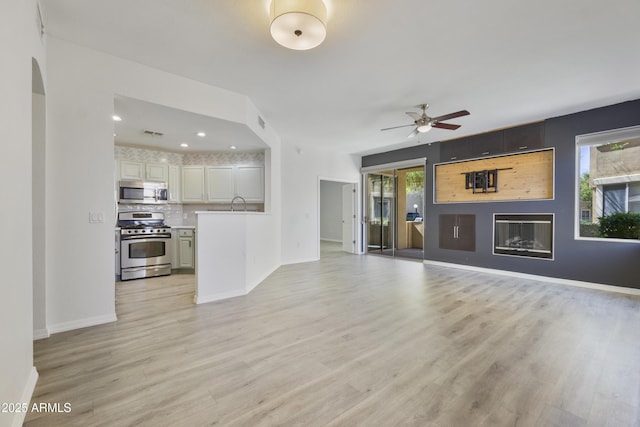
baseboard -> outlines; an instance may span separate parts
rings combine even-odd
[[[289,261],[282,264],[282,266],[287,265],[291,265],[310,262],[315,262],[320,260],[321,259],[316,257],[314,258],[301,259],[299,260]]]
[[[324,238],[319,239],[322,241],[329,242],[338,243],[342,243],[342,240],[332,239]]]
[[[42,328],[44,329],[35,329],[33,332],[33,340],[35,341],[37,340],[49,338],[50,334],[49,330],[46,328]]]
[[[50,325],[48,329],[51,334],[56,333],[88,327],[117,321],[117,317],[115,313],[112,314],[82,319]]]
[[[32,367],[20,400],[20,403],[24,403],[28,406],[30,402],[33,395],[38,378],[38,373],[35,367]],[[14,415],[11,425],[13,427],[19,427],[23,425],[27,412],[18,411]]]
[[[194,299],[196,304],[200,304],[218,301],[236,297],[246,295],[246,290],[235,290],[233,291],[224,292],[208,295],[196,295]]]
[[[632,288],[596,283],[567,279],[524,273],[465,265],[437,261],[425,260],[422,262],[427,265],[441,266],[486,273],[527,279],[584,288],[599,290],[630,295],[640,295],[640,289]]]

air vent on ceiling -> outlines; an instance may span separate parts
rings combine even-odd
[[[163,136],[164,134],[165,133],[149,130],[144,130],[143,133],[149,135],[156,137],[154,136]]]
[[[258,117],[258,122],[260,126],[264,129],[265,127],[265,123],[263,119],[259,116]]]

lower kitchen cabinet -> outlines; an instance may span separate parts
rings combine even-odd
[[[194,237],[179,237],[179,268],[195,268],[194,243]]]
[[[172,259],[172,269],[195,269],[195,232],[193,229],[173,228],[172,231],[173,246]]]
[[[448,249],[470,251],[475,251],[476,234],[475,229],[476,216],[471,214],[441,214],[439,217],[439,247],[442,249]]]

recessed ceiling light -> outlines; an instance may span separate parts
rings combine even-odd
[[[236,150],[238,148],[234,145],[232,145],[228,147],[232,150]]]
[[[187,143],[181,143],[180,146],[185,148],[189,146]]]
[[[113,115],[112,117],[113,121],[122,121],[122,118],[121,117],[117,115]]]
[[[113,136],[116,137],[117,135],[118,134],[114,133]]]
[[[195,134],[199,137],[205,137],[206,135],[206,133],[201,131],[199,132],[198,132]]]

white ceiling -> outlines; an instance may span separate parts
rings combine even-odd
[[[201,115],[122,96],[116,96],[114,102],[114,113],[122,118],[122,121],[114,122],[115,133],[114,138],[116,144],[133,146],[150,147],[169,151],[182,152],[232,151],[231,146],[235,146],[237,151],[251,151],[264,150],[267,146],[253,131],[243,124]],[[145,134],[145,130],[163,134],[159,135]],[[205,137],[198,137],[197,132],[205,132]],[[188,144],[187,148],[180,147],[182,143]]]
[[[541,0],[535,1],[513,0],[325,0],[329,11],[327,40],[320,46],[310,51],[290,51],[273,42],[269,34],[268,0],[42,0],[44,5],[47,34],[236,92],[246,94],[284,141],[301,146],[309,145],[351,153],[368,153],[464,136],[640,97],[640,24],[640,1],[636,0]],[[425,102],[431,105],[428,113],[434,117],[465,108],[472,115],[450,121],[463,126],[455,131],[436,129],[407,141],[410,128],[382,132],[378,129],[412,122],[404,113]]]

